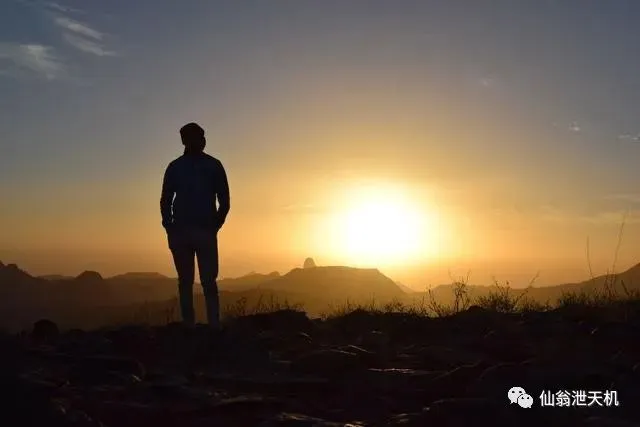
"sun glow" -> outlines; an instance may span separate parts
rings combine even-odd
[[[333,252],[351,265],[376,267],[409,264],[419,261],[429,260],[438,257],[440,250],[439,243],[440,227],[434,212],[424,207],[416,200],[400,189],[377,185],[368,187],[347,190],[343,208],[338,211],[331,222],[334,230]]]

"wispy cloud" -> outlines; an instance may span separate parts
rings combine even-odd
[[[105,37],[105,34],[86,23],[75,20],[65,16],[53,16],[53,21],[55,25],[62,29],[64,40],[71,46],[85,53],[92,54],[98,56],[115,56],[115,52],[106,48],[103,41]]]
[[[64,38],[68,44],[83,52],[91,54],[98,56],[114,56],[115,52],[107,50],[100,44],[86,38],[81,37],[71,34],[65,34]]]
[[[79,13],[83,12],[79,9],[74,8],[54,2],[44,2],[43,5],[45,7],[55,11],[60,12],[67,14],[72,13]]]
[[[5,42],[0,41],[0,75],[15,78],[22,78],[30,75],[34,75],[49,80],[57,80],[62,77],[70,77],[69,72],[73,64],[68,63],[66,57],[61,56],[62,46],[58,46],[50,40],[30,40],[26,42],[15,41]],[[84,14],[81,10],[70,7],[63,4],[49,1],[13,0],[18,3],[33,9],[35,13],[44,14],[57,29],[61,30],[61,37],[65,44],[85,54],[101,57],[117,55],[114,51],[105,46],[108,35],[88,24],[76,19],[77,15]]]
[[[44,11],[49,12],[61,13],[66,15],[71,14],[82,14],[86,13],[83,10],[76,8],[57,2],[52,1],[34,0],[9,0],[13,2],[32,9],[37,13],[40,13]]]
[[[63,63],[53,47],[39,44],[0,43],[0,68],[3,74],[15,75],[19,75],[21,71],[27,70],[40,76],[48,80],[56,79],[64,74],[65,68]]]
[[[567,126],[566,122],[553,121],[550,123],[552,127],[563,131],[568,131],[574,133],[581,133],[583,130],[582,126],[576,121],[572,121]]]
[[[582,129],[578,123],[574,121],[574,122],[571,123],[569,127],[569,130],[573,132],[581,132]]]
[[[635,135],[627,134],[623,134],[618,136],[618,139],[628,141],[638,143],[636,142],[640,142],[640,133]]]
[[[487,88],[495,86],[496,81],[495,78],[489,77],[482,77],[484,78],[480,78],[479,81],[480,85],[486,88]]]
[[[86,24],[82,23],[64,16],[56,16],[54,19],[54,23],[65,30],[79,35],[97,40],[102,40],[104,36],[101,32],[96,30],[92,28]]]

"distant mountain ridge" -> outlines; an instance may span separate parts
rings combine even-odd
[[[636,292],[640,291],[640,264],[637,264],[622,272],[612,275],[600,275],[584,281],[539,287],[533,286],[527,289],[525,288],[511,289],[510,293],[517,294],[526,290],[526,296],[531,299],[543,303],[548,301],[553,303],[565,293],[570,292],[592,292],[596,290],[602,290],[606,282],[611,290],[622,295],[626,292]],[[436,299],[445,303],[450,302],[453,298],[453,293],[455,284],[447,284],[434,287],[430,290],[432,296]],[[495,291],[495,285],[467,285],[467,289],[468,295],[472,298],[489,295],[489,293]],[[414,293],[414,296],[423,297],[430,291]]]
[[[412,294],[416,292],[414,289],[407,286],[399,282],[395,282],[397,286],[405,292],[405,293]]]
[[[51,281],[66,280],[71,280],[75,278],[72,276],[68,276],[57,274],[49,274],[47,275],[43,275],[37,276],[37,278]]]
[[[220,289],[238,291],[253,289],[262,287],[266,283],[272,280],[280,277],[280,273],[276,271],[268,274],[262,274],[253,272],[246,275],[235,278],[225,278],[217,281]]]
[[[151,280],[166,279],[170,278],[168,277],[156,272],[129,272],[127,273],[121,274],[114,276],[110,277],[110,279],[115,280]]]
[[[127,273],[105,278],[96,271],[86,271],[75,277],[52,275],[34,277],[14,264],[5,265],[0,261],[0,326],[17,327],[44,317],[67,319],[68,324],[75,324],[99,313],[109,313],[109,307],[120,307],[122,312],[147,304],[157,304],[163,306],[177,295],[177,279],[151,272],[139,272]],[[453,299],[455,285],[442,285],[431,289],[431,294],[423,292],[412,292],[375,269],[363,269],[339,266],[312,266],[308,262],[306,268],[295,268],[285,274],[274,272],[266,274],[252,273],[234,278],[225,278],[218,281],[222,300],[234,301],[245,297],[253,301],[269,298],[303,304],[317,311],[329,305],[343,305],[348,301],[352,303],[381,303],[394,300],[410,303],[432,296],[441,303],[450,303]],[[585,281],[542,287],[532,287],[527,290],[527,298],[540,302],[554,302],[566,292],[600,290],[607,279],[605,274]],[[617,275],[613,291],[620,292],[640,290],[640,263]],[[493,286],[467,285],[468,296],[473,299],[496,290]],[[200,287],[196,284],[193,291],[200,293]],[[511,289],[516,294],[524,289]],[[107,318],[108,314],[99,314]]]
[[[395,282],[376,269],[364,269],[340,266],[315,266],[311,268],[296,268],[284,275],[263,283],[261,287],[277,291],[318,295],[327,298],[359,299],[365,296],[369,298],[393,299],[402,297],[405,293]]]
[[[356,287],[365,291],[374,291],[366,288],[366,284],[378,279],[386,289],[382,292],[397,296],[410,293],[421,294],[426,292],[415,291],[399,282],[394,282],[376,269],[364,269],[340,266],[321,266],[310,268],[295,268],[283,275],[276,271],[266,274],[253,272],[239,277],[218,279],[218,284],[221,290],[237,291],[261,288],[301,292],[301,281],[310,281],[304,285],[328,286],[331,288],[343,286]],[[0,261],[0,289],[20,288],[26,285],[44,284],[45,282],[69,286],[69,280],[77,284],[104,286],[108,285],[113,286],[128,284],[134,282],[146,288],[153,287],[154,291],[164,293],[169,286],[173,294],[175,290],[177,279],[154,272],[129,272],[105,278],[99,273],[94,271],[85,271],[75,277],[56,274],[37,276],[33,276],[15,264],[5,264]],[[559,294],[564,291],[582,289],[586,291],[599,288],[604,284],[608,275],[601,275],[585,281],[531,288],[529,292],[537,292]],[[629,290],[640,289],[640,263],[617,275],[615,290],[623,291],[623,283]],[[444,284],[431,288],[431,293],[437,295],[451,292],[454,284]],[[482,293],[496,289],[491,285],[478,285],[468,284],[467,288],[474,292]],[[350,279],[351,283],[343,283],[339,285],[323,282]],[[324,287],[323,292],[328,290]]]
[[[13,264],[5,266],[0,267],[0,325],[12,322],[22,323],[33,321],[34,317],[47,317],[58,318],[62,315],[67,316],[69,311],[91,312],[92,308],[121,307],[166,301],[175,297],[177,293],[177,279],[167,277],[157,273],[127,273],[105,278],[97,271],[85,271],[75,277],[55,275],[36,277],[30,275]],[[375,269],[361,269],[346,267],[323,267],[311,266],[307,262],[307,268],[296,268],[282,276],[278,271],[267,274],[253,273],[236,278],[220,279],[218,283],[221,293],[246,293],[250,296],[268,295],[272,298],[280,299],[287,298],[298,303],[326,304],[369,299],[387,300],[401,297],[405,294],[393,281]],[[200,293],[200,287],[196,284],[193,291]],[[21,307],[17,311],[11,307]]]

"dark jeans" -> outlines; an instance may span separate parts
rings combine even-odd
[[[193,298],[193,286],[195,278],[195,258],[197,257],[200,280],[204,295],[208,322],[211,326],[218,327],[220,322],[219,305],[219,299],[217,281],[219,267],[217,237],[216,229],[200,228],[188,228],[183,227],[173,229],[168,232],[168,241],[178,276],[179,284],[178,283],[180,305],[182,318],[185,323],[195,324],[195,316]]]

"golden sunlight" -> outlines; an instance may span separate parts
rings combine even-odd
[[[332,252],[351,265],[377,267],[410,264],[420,260],[432,259],[439,256],[439,228],[434,214],[421,206],[419,202],[408,197],[407,193],[401,189],[388,186],[374,185],[369,187],[353,188],[346,192],[343,207],[334,216],[331,222],[335,232],[332,244]]]

